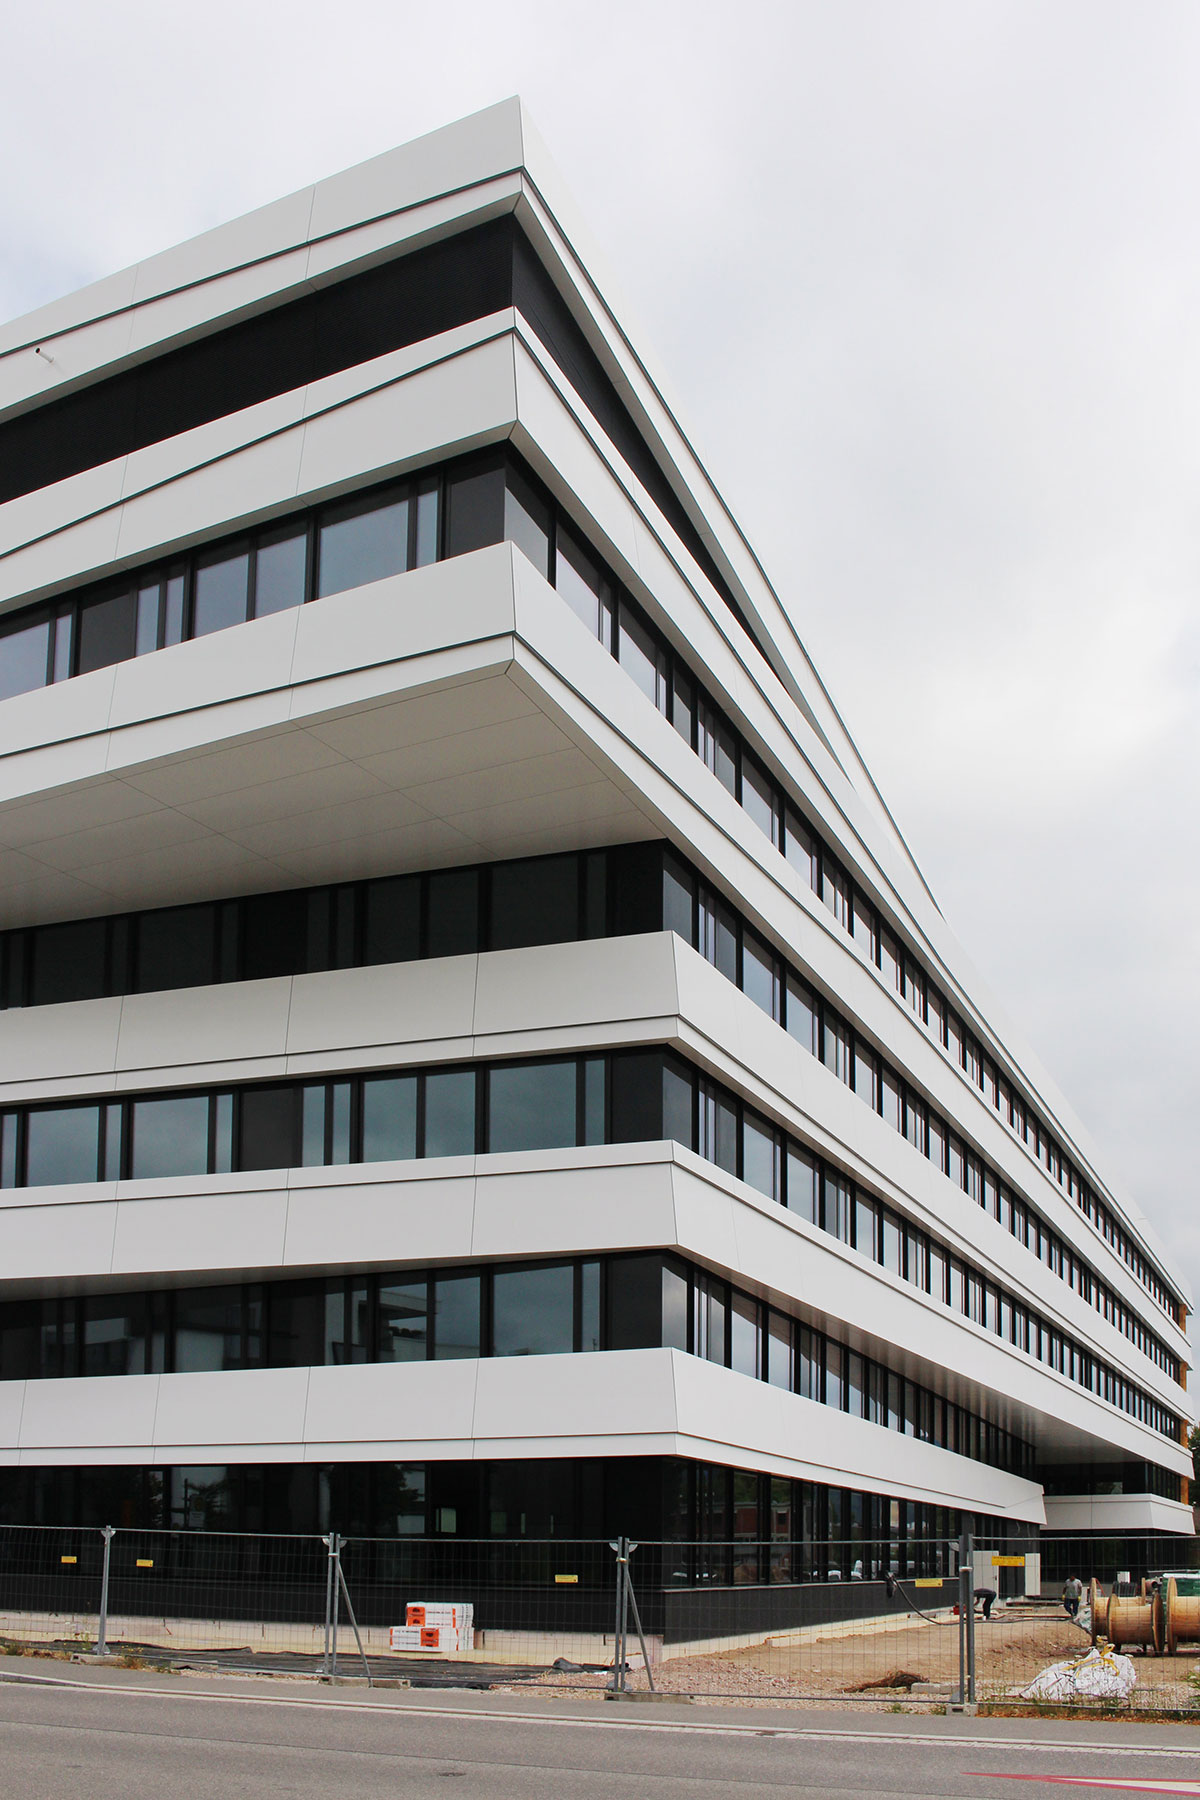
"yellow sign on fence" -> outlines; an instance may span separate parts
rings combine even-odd
[[[139,1558],[136,1561],[136,1568],[153,1568],[153,1559]]]
[[[555,1583],[561,1585],[566,1584],[573,1585],[578,1584],[579,1578],[577,1574],[555,1574],[554,1579]]]
[[[1026,1560],[1025,1556],[1009,1555],[993,1555],[991,1559],[992,1567],[1024,1567]]]
[[[940,1577],[936,1578],[918,1578],[913,1582],[913,1586],[919,1588],[940,1588],[943,1584],[943,1578]]]
[[[77,1557],[74,1555],[62,1555],[60,1559],[61,1563],[66,1564],[77,1564]]]

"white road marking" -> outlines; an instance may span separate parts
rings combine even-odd
[[[614,1704],[612,1714],[596,1717],[558,1712],[551,1701],[538,1712],[386,1702],[368,1703],[342,1700],[329,1691],[320,1698],[297,1696],[218,1694],[177,1687],[163,1688],[73,1680],[68,1678],[3,1674],[0,1684],[54,1687],[91,1694],[184,1699],[214,1704],[287,1707],[395,1717],[446,1718],[462,1723],[477,1719],[511,1724],[568,1725],[591,1729],[652,1730],[711,1735],[767,1736],[817,1742],[873,1743],[890,1742],[939,1748],[1023,1750],[1186,1759],[1194,1764],[1200,1749],[1113,1742],[1109,1739],[1053,1740],[940,1735],[903,1731],[871,1732],[812,1727],[633,1718]],[[1177,1790],[1200,1793],[1200,1785]],[[1062,1782],[1063,1777],[1035,1777]],[[1082,1785],[1105,1785],[1094,1780]]]

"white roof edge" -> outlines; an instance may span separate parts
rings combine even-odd
[[[514,96],[255,209],[16,318],[0,328],[0,356],[50,340],[186,286],[213,279],[256,260],[265,260],[328,236],[521,167],[527,126],[522,102]]]

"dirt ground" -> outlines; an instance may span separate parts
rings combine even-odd
[[[957,1683],[959,1671],[958,1621],[913,1623],[797,1641],[768,1637],[760,1644],[709,1655],[666,1660],[654,1668],[655,1687],[661,1692],[763,1700],[806,1699],[877,1709],[900,1703],[939,1704],[939,1697],[913,1694],[912,1682]],[[976,1620],[977,1698],[997,1701],[1015,1694],[1051,1663],[1071,1658],[1090,1648],[1090,1637],[1060,1614],[1026,1615],[997,1612],[990,1621]],[[1159,1658],[1131,1651],[1137,1679],[1129,1708],[1200,1709],[1200,1692],[1185,1679],[1200,1667],[1197,1655]],[[595,1686],[604,1679],[594,1673],[587,1676],[546,1676],[541,1680],[571,1687]],[[627,1685],[638,1690],[647,1686],[643,1671],[631,1670]]]

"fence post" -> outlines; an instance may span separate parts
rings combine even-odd
[[[958,1545],[959,1571],[959,1704],[974,1707],[976,1696],[976,1671],[974,1617],[974,1579],[973,1540],[970,1532],[963,1532]]]
[[[323,1675],[332,1681],[336,1672],[336,1638],[335,1607],[340,1598],[337,1588],[337,1569],[338,1561],[337,1534],[332,1532],[321,1538],[327,1549],[324,1637]]]
[[[628,1554],[626,1538],[621,1537],[610,1541],[610,1548],[614,1551],[616,1559],[616,1583],[613,1675],[610,1687],[613,1694],[625,1694],[625,1644],[627,1617],[627,1560]]]
[[[976,1701],[976,1645],[974,1595],[974,1562],[972,1534],[968,1531],[964,1535],[965,1552],[968,1575],[969,1606],[966,1615],[966,1670],[967,1680],[963,1699],[973,1707]]]
[[[651,1692],[656,1691],[647,1647],[631,1575],[631,1558],[638,1545],[626,1540],[627,1550],[625,1565],[625,1585],[628,1602],[632,1609],[635,1627],[639,1639],[648,1686]]]
[[[342,1564],[340,1560],[340,1548],[343,1540],[338,1538],[339,1552],[337,1571],[342,1593],[346,1602],[348,1613],[363,1666],[368,1688],[373,1687],[373,1680],[369,1663],[363,1644],[362,1639]],[[335,1622],[335,1661],[336,1659],[336,1620]]]
[[[107,1633],[111,1543],[116,1530],[109,1524],[101,1528],[103,1542],[102,1573],[97,1635],[95,1653],[102,1656],[107,1654]]]

